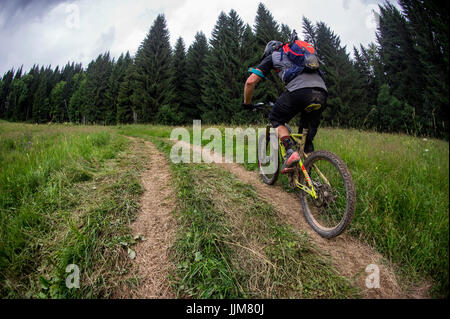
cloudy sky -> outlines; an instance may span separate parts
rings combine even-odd
[[[304,15],[313,21],[324,21],[339,35],[343,44],[350,50],[353,46],[366,45],[375,39],[376,26],[373,11],[382,0],[231,0],[227,1],[211,0],[73,0],[66,1],[55,0],[0,0],[0,76],[12,67],[17,69],[22,63],[27,71],[33,64],[46,65],[63,65],[70,61],[81,62],[84,67],[99,54],[108,51],[115,57],[128,50],[133,55],[146,35],[154,20],[159,13],[165,14],[173,46],[178,37],[182,36],[187,46],[191,44],[197,31],[203,31],[209,38],[220,11],[228,13],[231,8],[235,9],[243,20],[253,26],[258,3],[262,2],[271,12],[276,20],[287,24],[293,29],[301,30],[301,17]]]

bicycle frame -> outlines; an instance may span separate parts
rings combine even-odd
[[[308,186],[302,184],[297,180],[299,179],[295,180],[295,184],[298,188],[307,193],[315,199],[317,199],[317,194],[315,190],[309,175],[305,168],[301,159],[300,158],[299,167],[300,167],[305,178],[308,184]],[[285,147],[284,146],[280,139],[278,139],[279,145],[279,154],[281,157],[282,161],[284,161],[286,153]],[[301,142],[303,134],[291,134],[291,136],[298,145],[302,145]]]
[[[298,164],[308,184],[309,185],[304,185],[299,182],[298,179],[294,180],[296,187],[305,192],[311,196],[315,199],[319,198],[318,197],[313,185],[310,177],[304,166],[302,159],[308,156],[304,152],[304,144],[305,142],[302,137],[307,135],[307,130],[305,129],[303,130],[303,134],[293,134],[289,126],[288,128],[291,136],[299,147],[300,155],[300,161]],[[281,162],[284,162],[286,151],[284,146],[280,139],[278,139],[279,149],[279,157],[281,160]],[[314,163],[314,167],[319,175],[324,181],[327,185],[332,186],[328,180],[318,168]],[[269,123],[266,128],[266,137],[270,136],[270,130],[273,126]]]

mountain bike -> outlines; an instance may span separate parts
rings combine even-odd
[[[354,214],[356,199],[355,188],[351,173],[342,159],[332,152],[325,150],[320,150],[307,154],[303,151],[308,130],[304,129],[301,134],[294,134],[290,126],[286,124],[291,136],[296,143],[296,149],[301,158],[299,163],[285,172],[288,177],[290,187],[295,190],[300,199],[304,215],[309,225],[320,235],[325,238],[332,238],[338,236],[349,226]],[[278,138],[277,134],[270,123],[268,123],[264,134],[258,137],[258,164],[260,176],[263,182],[269,185],[274,185],[280,174],[280,166],[285,160],[286,149]],[[255,109],[262,109],[273,106],[273,104],[258,103]],[[321,106],[312,104],[308,108],[313,109]]]

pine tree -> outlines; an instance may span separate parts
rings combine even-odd
[[[187,94],[186,85],[187,72],[186,67],[186,50],[184,42],[180,36],[177,40],[174,50],[172,62],[173,71],[174,71],[173,83],[174,93],[174,97],[170,106],[167,110],[161,123],[170,124],[180,124],[184,116],[184,112],[186,108],[186,98]]]
[[[70,122],[74,121],[71,116],[71,112],[69,112],[69,108],[70,100],[76,89],[75,75],[83,71],[82,64],[75,64],[74,62],[70,63],[68,62],[64,67],[61,72],[61,81],[66,82],[63,92],[63,98],[64,106],[66,110],[67,120]]]
[[[72,122],[86,124],[86,111],[88,102],[86,92],[86,76],[83,71],[74,75],[73,78],[74,88],[74,92],[70,99],[69,104],[69,116]]]
[[[2,100],[3,100],[3,96],[5,89],[5,82],[4,84],[3,79],[0,78],[0,119],[3,118],[4,114],[4,106]]]
[[[42,75],[40,83],[37,90],[35,94],[33,108],[33,118],[35,122],[40,123],[47,121],[48,119],[47,113],[48,111],[44,106],[44,101],[46,98],[46,92],[47,80],[45,75]]]
[[[289,41],[292,33],[292,31],[288,25],[284,24],[281,25],[280,37],[280,41],[284,43]]]
[[[121,54],[118,59],[113,65],[112,71],[109,79],[108,88],[106,92],[106,100],[109,107],[105,117],[106,124],[115,124],[117,119],[118,99],[120,85],[124,80],[127,70],[132,61],[132,60],[128,51],[125,55]]]
[[[227,39],[228,35],[227,27],[228,19],[225,13],[221,12],[212,32],[210,43],[210,49],[209,53],[206,57],[206,65],[207,65],[202,83],[202,98],[203,102],[202,109],[202,120],[211,123],[228,120],[229,113],[226,107],[230,107],[231,99],[231,94],[227,82],[232,78],[228,66],[232,54],[227,46],[231,39]]]
[[[203,110],[202,120],[211,123],[240,123],[244,121],[246,117],[246,113],[242,110],[241,106],[243,99],[243,85],[248,73],[243,71],[243,64],[249,60],[248,51],[243,50],[243,39],[246,28],[242,21],[234,10],[231,10],[228,17],[224,12],[220,14],[212,33],[212,37],[210,41],[211,49],[206,59],[207,66],[203,82],[203,92],[202,99],[206,106]]]
[[[303,29],[304,41],[305,41],[313,45],[313,47],[316,47],[317,37],[316,29],[312,22],[306,17],[304,15],[302,18],[303,25]]]
[[[261,2],[258,7],[254,28],[255,34],[255,41],[256,51],[255,56],[256,58],[250,66],[254,67],[261,62],[264,50],[268,42],[272,40],[284,41],[285,37],[290,38],[290,30],[287,25],[283,25],[282,33],[278,30],[280,29],[278,24],[270,13]],[[269,81],[260,82],[256,88],[254,95],[254,101],[270,102],[274,102],[283,91],[284,87],[281,81],[278,77],[271,74],[269,77]],[[255,50],[251,46],[249,50]],[[285,34],[289,31],[289,35]]]
[[[6,114],[8,107],[8,98],[10,94],[11,89],[11,85],[14,77],[14,69],[7,71],[2,78],[0,89],[0,118],[6,118]]]
[[[137,112],[132,102],[131,97],[133,93],[133,82],[134,84],[133,74],[135,74],[134,70],[135,64],[131,63],[126,71],[124,79],[121,83],[119,88],[118,99],[118,103],[116,119],[117,123],[137,123]]]
[[[132,102],[137,112],[139,122],[157,122],[160,109],[164,107],[169,109],[174,97],[173,88],[172,84],[173,80],[173,69],[171,65],[171,49],[169,41],[169,33],[166,26],[166,21],[164,15],[159,14],[149,32],[136,53],[133,80],[134,78],[133,89]]]
[[[371,120],[373,121],[376,128],[382,131],[395,132],[403,131],[404,132],[411,132],[413,129],[413,120],[414,112],[413,108],[406,103],[402,102],[390,93],[390,89],[387,84],[383,84],[380,88],[377,100],[377,107],[371,115]]]
[[[361,126],[371,128],[373,123],[368,120],[371,115],[369,113],[375,109],[371,108],[377,104],[378,95],[381,85],[387,83],[383,71],[383,67],[378,53],[379,49],[374,43],[370,43],[367,48],[361,45],[359,50],[354,48],[355,67],[357,71],[359,80],[361,84],[362,90],[360,96],[361,101],[365,102],[366,108],[366,115]]]
[[[194,43],[186,50],[182,38],[178,39],[172,54],[164,15],[158,15],[138,50],[135,59],[124,53],[115,61],[108,53],[102,54],[92,61],[85,72],[81,65],[70,62],[61,68],[35,65],[27,73],[22,68],[9,70],[0,79],[0,118],[17,121],[102,123],[106,124],[146,122],[161,122],[170,124],[187,123],[200,118],[208,122],[243,123],[262,119],[241,109],[244,83],[248,76],[247,68],[258,66],[268,40],[288,41],[292,32],[288,25],[278,23],[264,5],[259,3],[253,28],[244,24],[235,11],[220,14],[209,42],[203,33],[197,33]],[[436,0],[399,0],[403,12],[387,2],[380,7],[380,23],[376,34],[378,43],[353,48],[353,62],[337,36],[324,22],[314,24],[303,16],[303,39],[313,44],[322,62],[327,86],[329,90],[328,109],[324,112],[325,124],[371,128],[384,131],[418,133],[448,138],[449,70],[449,25],[448,4],[444,7]],[[274,81],[263,81],[256,88],[253,101],[275,101],[284,88],[279,78],[272,73],[271,77]]]
[[[55,73],[50,66],[46,68],[41,67],[40,72],[40,79],[38,87],[34,95],[33,103],[32,116],[34,122],[41,123],[47,122],[51,120],[50,113],[50,103],[49,98],[50,92],[53,87],[53,83],[55,78]]]
[[[106,124],[106,117],[110,112],[113,107],[108,99],[107,95],[110,88],[110,78],[113,67],[113,62],[111,61],[109,52],[99,55],[96,60],[91,62],[88,66],[86,73],[86,93],[89,103],[85,114],[87,122]]]
[[[9,114],[9,118],[14,121],[23,121],[25,113],[25,107],[24,103],[26,100],[29,92],[28,87],[32,80],[32,76],[28,74],[14,79],[11,86],[11,90],[9,98],[9,108],[8,112]]]
[[[199,119],[201,118],[201,110],[206,108],[201,98],[202,92],[202,88],[201,81],[205,74],[206,62],[206,57],[209,51],[208,44],[206,37],[202,32],[198,32],[195,36],[195,40],[189,48],[186,57],[186,76],[185,85],[186,93],[185,100],[184,118],[186,123],[192,123],[192,120]]]
[[[421,66],[424,77],[423,90],[422,88],[424,105],[423,113],[424,119],[423,123],[428,133],[437,136],[445,136],[448,140],[449,118],[448,108],[449,102],[449,2],[444,2],[433,0],[400,0],[400,4],[403,9],[411,27],[413,37],[417,50],[420,55]]]
[[[50,94],[50,102],[51,106],[50,115],[53,122],[63,122],[68,120],[69,111],[68,108],[68,101],[65,100],[65,91],[67,82],[63,81],[59,81],[52,90]]]
[[[132,86],[133,82],[131,79],[131,74],[128,70],[124,80],[120,85],[118,97],[118,106],[117,110],[116,119],[117,123],[132,123],[137,124],[137,114],[132,103],[130,98],[133,93],[133,88]]]
[[[281,41],[282,37],[279,26],[272,15],[266,7],[261,3],[259,3],[255,20],[254,28],[257,41],[257,45],[264,48],[268,42],[272,40],[276,40]]]
[[[321,67],[325,74],[325,82],[327,86],[329,94],[327,102],[328,107],[323,114],[325,123],[334,125],[353,126],[358,126],[364,119],[366,106],[362,102],[359,97],[362,89],[358,77],[356,70],[346,52],[346,48],[341,46],[339,37],[323,22],[318,22],[314,28],[314,32],[311,34],[315,36],[315,48],[319,57],[323,63]],[[306,23],[304,30],[308,28]]]
[[[15,77],[14,75],[14,79],[20,79],[22,75],[23,71],[23,64],[16,72]]]
[[[28,87],[28,95],[26,101],[24,102],[25,106],[25,110],[24,119],[26,121],[34,121],[32,108],[34,103],[34,97],[40,82],[41,77],[40,70],[38,65],[34,65],[31,69],[28,74],[32,77],[32,80]]]
[[[423,76],[420,63],[419,55],[416,49],[409,26],[407,21],[400,11],[392,4],[386,3],[385,6],[380,6],[380,22],[377,34],[377,40],[380,46],[380,56],[383,66],[383,70],[386,75],[386,81],[389,86],[392,93],[396,98],[407,103],[415,108],[416,114],[420,117],[424,116],[422,92],[423,90]]]

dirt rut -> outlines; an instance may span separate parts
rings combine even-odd
[[[259,197],[273,206],[280,218],[297,230],[306,232],[312,240],[320,249],[324,254],[330,257],[333,264],[339,273],[343,276],[352,280],[361,290],[364,298],[425,298],[427,290],[425,286],[416,289],[412,289],[408,292],[402,291],[392,267],[385,261],[381,255],[368,245],[361,242],[350,236],[343,234],[336,238],[330,239],[325,239],[318,235],[307,223],[303,215],[301,204],[297,196],[286,192],[279,186],[270,186],[263,183],[258,174],[259,173],[248,171],[240,165],[235,163],[225,163],[224,158],[220,155],[208,152],[203,149],[203,156],[223,167],[232,173],[243,182],[253,185],[257,191]],[[378,265],[380,272],[380,288],[368,289],[366,286],[366,279],[369,273],[366,273],[366,267],[371,264]],[[191,146],[195,152],[202,152],[201,146],[191,145],[186,143],[185,146]]]
[[[170,185],[171,175],[167,165],[167,161],[163,154],[159,152],[152,143],[145,141],[146,152],[150,161],[148,169],[143,173],[141,182],[144,188],[144,193],[141,199],[141,210],[137,218],[131,225],[133,236],[140,235],[145,237],[145,241],[139,241],[135,247],[136,257],[133,261],[138,272],[140,280],[136,289],[127,288],[121,293],[119,297],[124,298],[140,298],[144,299],[153,298],[175,298],[175,295],[168,281],[168,275],[173,268],[169,258],[169,249],[173,243],[176,224],[173,212],[176,205],[175,194]],[[136,139],[129,138],[136,142]]]

